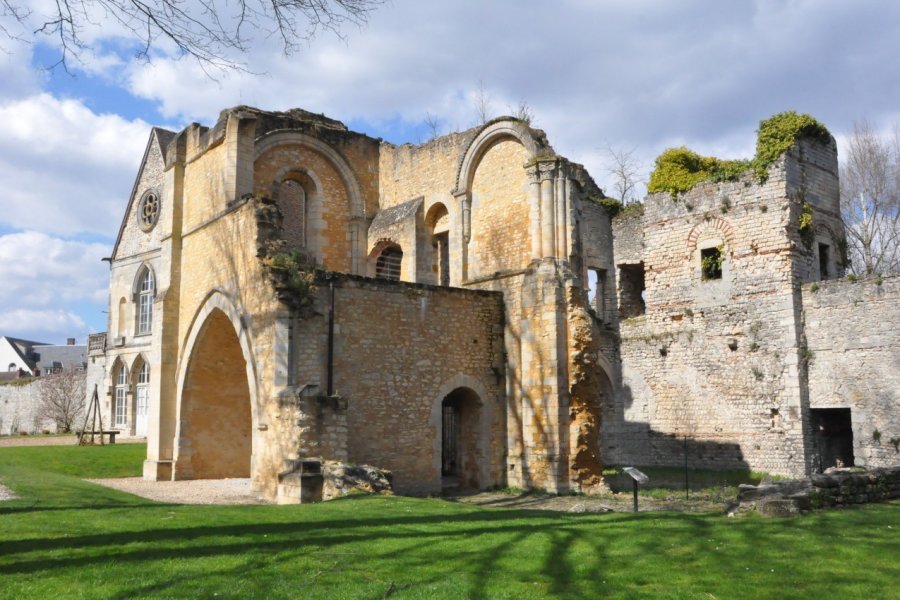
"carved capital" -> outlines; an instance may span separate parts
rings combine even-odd
[[[538,166],[540,173],[540,178],[542,181],[545,180],[553,179],[555,175],[557,169],[557,165],[556,161],[539,162],[537,166]]]
[[[528,178],[529,183],[539,183],[540,179],[540,175],[537,163],[534,163],[526,166],[526,174]]]

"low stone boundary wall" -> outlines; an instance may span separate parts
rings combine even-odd
[[[900,466],[863,471],[856,469],[839,469],[823,474],[814,475],[810,479],[784,481],[756,486],[740,485],[736,504],[729,509],[730,514],[755,510],[765,516],[788,516],[815,509],[886,501],[900,497]]]

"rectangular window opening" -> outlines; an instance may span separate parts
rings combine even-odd
[[[703,280],[716,280],[722,278],[722,268],[724,256],[721,248],[717,247],[701,249],[701,272]]]
[[[644,297],[645,289],[645,281],[644,264],[642,262],[634,265],[619,265],[619,316],[624,319],[643,315],[647,311]]]

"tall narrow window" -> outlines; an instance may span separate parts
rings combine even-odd
[[[830,274],[829,272],[830,256],[830,248],[828,244],[819,243],[818,246],[819,270],[820,279],[824,280],[828,278]]]
[[[146,436],[147,428],[147,420],[149,401],[150,368],[148,363],[144,362],[138,374],[137,382],[135,392],[135,434],[139,436]]]
[[[138,323],[137,332],[139,335],[150,334],[152,327],[152,309],[154,293],[154,280],[152,271],[148,268],[141,277],[138,304]]]
[[[401,270],[401,266],[403,255],[402,249],[397,245],[389,245],[383,249],[376,262],[375,276],[379,278],[387,279],[396,281],[400,279]]]
[[[645,314],[646,306],[644,295],[645,289],[645,281],[644,264],[642,262],[637,264],[625,264],[619,265],[619,275],[618,279],[619,289],[619,316],[624,319],[635,317]]]
[[[283,216],[283,227],[284,237],[290,244],[300,247],[307,247],[307,193],[300,181],[289,179],[282,182],[280,186],[278,204]]]
[[[604,319],[605,311],[606,281],[606,270],[602,269],[594,269],[592,268],[588,270],[588,297],[589,303],[600,319]]]
[[[127,425],[127,376],[125,367],[120,365],[116,375],[115,384],[115,405],[114,424],[118,427]]]

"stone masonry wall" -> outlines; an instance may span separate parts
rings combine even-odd
[[[808,404],[805,388],[805,365],[801,359],[800,300],[796,282],[803,276],[796,264],[803,253],[798,227],[802,199],[797,197],[795,183],[802,181],[805,189],[829,192],[833,173],[803,162],[803,152],[784,155],[771,169],[766,184],[758,184],[749,173],[738,182],[701,184],[674,200],[669,194],[651,195],[645,202],[643,219],[646,314],[620,322],[622,383],[615,400],[604,407],[604,449],[606,461],[674,465],[683,459],[682,438],[688,437],[689,462],[697,467],[758,469],[790,476],[804,475],[808,470]],[[704,279],[701,268],[701,251],[718,247],[724,255],[721,279]],[[623,257],[616,256],[616,265],[634,261],[633,244],[625,244]]]
[[[900,345],[900,276],[883,279],[875,277],[854,282],[843,280],[825,281],[803,287],[803,304],[806,339],[810,354],[809,365],[809,395],[811,408],[849,408],[851,412],[855,464],[871,468],[900,465],[900,361],[897,356]]]
[[[40,395],[40,378],[29,383],[21,384],[6,384],[0,385],[0,435],[16,435],[22,432],[33,434],[39,434],[44,430],[55,432],[55,423],[50,419],[42,419],[39,415]]]
[[[479,396],[476,435],[462,443],[476,446],[467,450],[477,464],[464,465],[466,486],[483,487],[504,484],[505,424],[502,372],[503,317],[502,296],[495,294],[331,274],[331,279],[320,280],[315,315],[298,321],[296,332],[296,389],[314,387],[301,403],[304,412],[318,410],[321,424],[300,414],[297,454],[370,464],[393,471],[395,489],[402,493],[439,493],[441,486],[441,402],[456,388],[469,388]],[[327,398],[327,317],[331,284],[334,288],[333,398]],[[346,458],[339,455],[342,433],[346,443]]]

